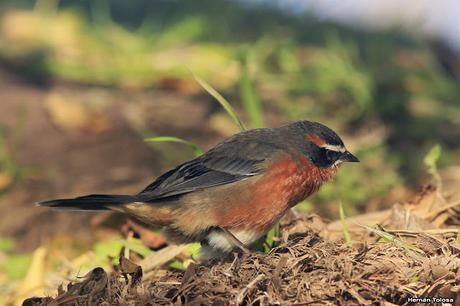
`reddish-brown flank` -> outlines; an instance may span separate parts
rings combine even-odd
[[[234,194],[228,203],[217,203],[214,213],[219,225],[228,228],[245,229],[263,232],[267,231],[271,226],[283,216],[287,209],[293,206],[319,189],[322,184],[329,179],[336,173],[336,169],[323,169],[316,167],[304,156],[300,156],[295,160],[290,157],[283,156],[269,166],[263,176],[253,179],[240,182],[241,187],[234,190],[238,194]],[[243,189],[248,189],[247,193]]]
[[[186,236],[198,235],[210,227],[218,226],[233,230],[245,230],[262,234],[269,230],[284,214],[287,210],[319,189],[322,184],[334,176],[337,171],[336,167],[328,168],[320,168],[315,166],[304,156],[300,154],[295,159],[290,155],[285,154],[273,158],[266,162],[264,174],[233,183],[205,189],[185,195],[175,202],[157,203],[145,206],[129,205],[124,208],[126,212],[147,217],[145,222],[170,226]]]

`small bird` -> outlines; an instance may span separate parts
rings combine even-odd
[[[125,213],[149,225],[163,226],[169,239],[178,243],[201,242],[203,256],[209,258],[225,254],[237,247],[246,252],[250,251],[247,246],[263,235],[292,207],[318,190],[322,184],[333,178],[342,162],[359,162],[358,158],[351,154],[345,147],[339,136],[329,128],[317,122],[299,121],[276,128],[262,128],[245,131],[232,136],[214,147],[201,156],[180,165],[162,175],[136,195],[114,195],[94,194],[68,199],[59,199],[39,202],[38,205],[64,210],[78,210],[91,211],[112,210]]]

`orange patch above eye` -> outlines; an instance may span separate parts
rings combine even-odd
[[[306,138],[304,139],[311,142],[317,146],[320,147],[325,145],[325,141],[321,138],[318,136],[314,134],[307,134],[303,137]]]

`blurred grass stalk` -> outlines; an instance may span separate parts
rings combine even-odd
[[[248,115],[252,128],[259,128],[264,126],[262,109],[262,106],[259,99],[258,99],[254,85],[250,78],[249,67],[248,60],[249,62],[249,56],[248,52],[243,52],[245,53],[240,54],[239,58],[241,66],[241,74],[239,88],[240,86],[240,95],[247,115]]]
[[[217,91],[210,85],[205,81],[202,79],[192,71],[190,70],[195,80],[213,97],[217,100],[227,113],[239,127],[241,131],[243,131],[247,130],[246,126],[245,125],[240,118],[235,110],[227,100]]]
[[[424,162],[426,166],[428,169],[428,173],[431,174],[435,182],[438,189],[442,189],[442,180],[440,175],[438,171],[438,167],[437,164],[440,158],[442,153],[442,149],[440,145],[436,144],[428,151],[424,158]]]
[[[346,220],[346,216],[344,210],[342,201],[340,201],[339,204],[340,219],[341,219],[342,230],[344,237],[345,240],[348,245],[351,245],[352,240],[351,235],[349,230],[347,221]]]
[[[213,87],[190,70],[194,78],[211,96],[215,98],[222,107],[233,120],[235,124],[239,127],[241,131],[245,131],[246,127],[239,116],[236,111],[228,101],[216,90]],[[158,136],[154,137],[151,137],[143,139],[148,142],[172,142],[185,144],[187,146],[191,149],[195,157],[202,155],[205,152],[195,144],[191,142],[177,137],[171,136]]]
[[[200,148],[195,144],[191,142],[177,137],[169,136],[159,136],[157,137],[146,138],[145,141],[150,142],[171,142],[180,143],[185,145],[189,147],[193,153],[196,158],[204,153],[202,149]]]
[[[380,237],[382,242],[391,243],[392,243],[397,246],[400,247],[404,248],[407,252],[412,252],[413,254],[420,255],[425,255],[424,251],[413,244],[404,241],[400,238],[399,237],[388,232],[382,225],[378,224],[376,224],[375,228],[374,228],[364,225],[356,223],[359,226],[364,228]]]

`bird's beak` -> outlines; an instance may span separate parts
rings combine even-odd
[[[341,155],[340,160],[344,162],[360,162],[360,160],[355,156],[348,151],[346,151]]]

